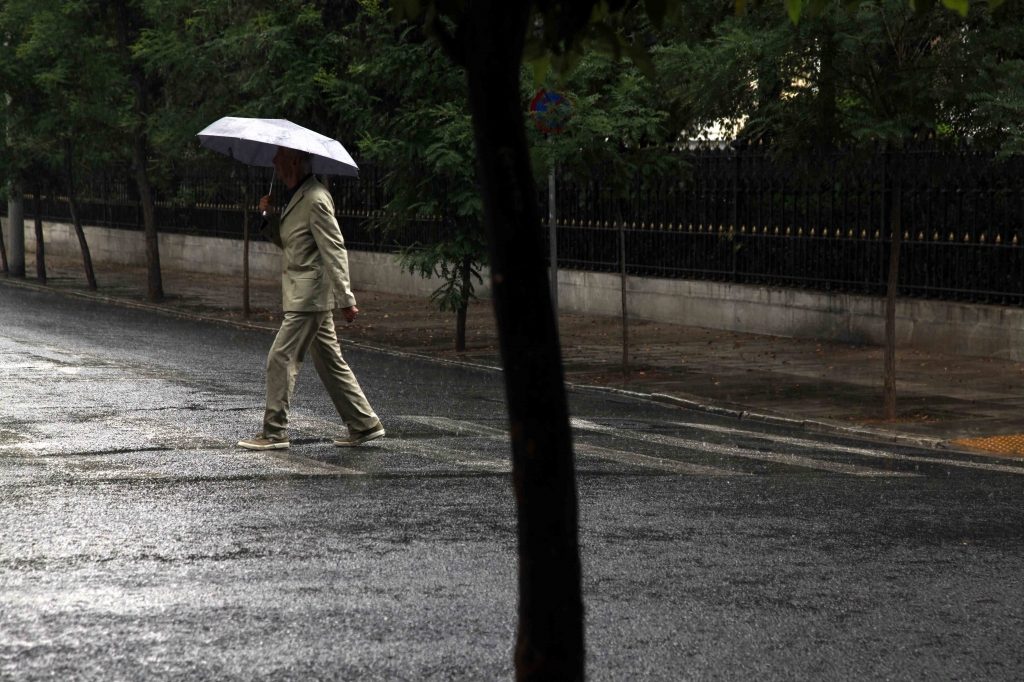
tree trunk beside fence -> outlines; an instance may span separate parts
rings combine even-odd
[[[147,156],[145,135],[137,132],[133,147],[133,158],[135,169],[135,179],[142,209],[146,249],[147,271],[147,299],[152,302],[159,302],[164,300],[159,249],[159,237],[156,224],[154,200],[147,169]]]
[[[0,229],[0,272],[7,274],[9,271],[6,246],[2,229]]]
[[[149,158],[148,142],[143,122],[147,116],[147,84],[145,74],[138,62],[132,57],[130,45],[138,34],[141,18],[124,0],[120,0],[114,4],[116,12],[116,31],[121,54],[125,62],[134,95],[132,123],[131,127],[134,174],[142,210],[146,249],[147,271],[147,299],[152,302],[161,302],[164,298],[159,252],[159,238],[156,224],[154,199],[147,166]]]
[[[10,259],[6,268],[9,275],[21,278],[25,277],[24,209],[23,195],[20,180],[15,179],[9,186],[10,195],[8,203],[8,236],[10,243]]]
[[[461,271],[462,289],[463,294],[458,308],[456,311],[456,325],[455,348],[456,352],[464,352],[466,349],[466,339],[467,319],[469,303],[469,296],[468,294],[471,282],[472,268],[472,262],[470,256],[465,256],[460,266]]]
[[[94,291],[98,288],[90,252],[78,209],[74,179],[73,154],[74,149],[72,140],[64,139],[64,158],[65,172],[68,191],[68,203],[72,221],[81,250],[85,273],[89,289]]]
[[[33,204],[35,240],[36,279],[44,285],[47,281],[47,275],[45,261],[45,246],[43,228],[42,205],[42,190],[38,182],[35,186]]]

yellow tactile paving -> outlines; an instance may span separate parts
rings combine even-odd
[[[952,442],[956,445],[997,454],[1007,455],[1024,456],[1024,434],[1007,434],[987,437],[959,439]]]

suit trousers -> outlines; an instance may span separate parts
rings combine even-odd
[[[342,356],[331,311],[317,312],[286,312],[267,358],[267,389],[263,433],[267,438],[287,438],[288,411],[296,380],[307,351],[311,354],[315,368],[343,422],[353,431],[365,430],[375,426],[379,420],[363,393],[355,376]]]

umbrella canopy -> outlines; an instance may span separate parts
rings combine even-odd
[[[208,126],[197,134],[202,146],[247,164],[256,166],[273,167],[272,160],[278,147],[285,147],[309,153],[312,159],[312,173],[358,177],[358,167],[350,155],[338,141],[315,132],[284,119],[269,119],[234,117],[223,117]]]

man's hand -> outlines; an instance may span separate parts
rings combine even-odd
[[[341,311],[346,321],[350,323],[354,321],[359,312],[358,308],[355,306],[352,306],[341,309]]]
[[[270,195],[264,195],[259,201],[259,212],[264,215],[270,212]]]

